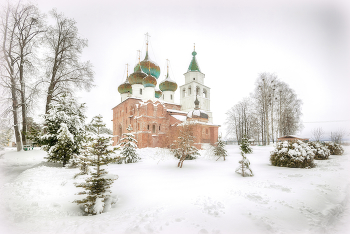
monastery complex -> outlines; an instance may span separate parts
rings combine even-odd
[[[128,74],[124,83],[120,84],[118,88],[121,98],[121,102],[113,108],[113,137],[114,145],[119,144],[123,133],[127,133],[127,127],[131,125],[133,134],[138,142],[138,148],[151,147],[168,147],[177,136],[178,129],[184,124],[193,124],[194,145],[199,149],[203,148],[203,144],[216,144],[218,137],[218,128],[221,126],[213,124],[213,117],[210,108],[210,88],[204,85],[205,74],[201,72],[196,59],[197,54],[195,50],[192,53],[192,59],[186,73],[184,75],[185,83],[179,87],[177,83],[169,77],[169,66],[167,66],[167,73],[164,80],[157,82],[161,72],[160,68],[156,63],[150,60],[147,41],[145,58],[136,65],[132,74]],[[175,92],[180,88],[180,104],[175,104]]]

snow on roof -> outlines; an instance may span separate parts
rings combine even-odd
[[[190,121],[185,121],[177,126],[180,126],[188,124],[198,124],[212,126],[219,126],[219,127],[222,125],[213,124],[211,123],[201,122],[197,120],[188,120]]]
[[[167,109],[167,112],[171,112],[176,113],[186,114],[187,116],[187,112],[177,110],[171,109]]]
[[[170,115],[177,119],[181,121],[186,121],[186,116],[182,115]]]

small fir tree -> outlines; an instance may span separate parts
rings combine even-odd
[[[214,155],[219,157],[218,158],[217,160],[222,157],[223,157],[224,161],[225,161],[225,157],[227,156],[227,152],[225,148],[225,144],[223,140],[222,142],[221,136],[219,136],[218,141],[216,144],[216,146],[214,148]]]
[[[128,133],[124,133],[120,145],[122,148],[121,155],[123,156],[125,164],[126,163],[134,163],[140,160],[140,159],[136,152],[137,144],[137,140],[136,140],[134,135],[131,133],[132,129],[131,125],[129,125],[127,129],[128,131]]]
[[[61,123],[61,126],[59,130],[58,129],[57,141],[56,145],[53,146],[48,153],[49,157],[54,160],[61,161],[63,162],[63,165],[66,165],[70,159],[74,152],[74,139],[73,135],[69,132],[67,125],[65,123]]]
[[[236,172],[242,175],[243,177],[248,176],[253,176],[253,173],[251,169],[250,168],[250,163],[248,159],[246,158],[245,154],[242,149],[241,153],[242,157],[242,158],[239,162],[240,165],[239,166],[236,170]]]
[[[194,140],[192,124],[188,123],[185,123],[181,128],[179,132],[179,136],[172,146],[171,151],[174,155],[175,157],[179,159],[178,166],[178,167],[182,168],[182,167],[184,160],[191,160],[196,159],[196,158],[199,154],[198,149],[195,147],[193,145]]]
[[[108,211],[112,204],[116,202],[115,198],[111,196],[110,188],[112,183],[119,177],[115,175],[110,175],[101,167],[109,164],[114,158],[110,156],[115,153],[115,148],[111,148],[112,142],[112,138],[110,135],[100,134],[99,127],[104,126],[101,116],[96,116],[96,121],[97,135],[91,137],[91,146],[86,148],[85,152],[84,150],[86,166],[84,170],[87,172],[86,168],[90,165],[95,166],[95,172],[91,173],[91,176],[86,178],[85,183],[76,184],[76,187],[82,187],[85,191],[78,194],[87,194],[88,196],[82,200],[75,200],[74,202],[78,204],[82,204],[87,215],[96,215]]]
[[[253,152],[252,148],[249,143],[248,139],[247,139],[245,135],[242,139],[242,141],[240,147],[241,151],[245,154],[249,154]]]

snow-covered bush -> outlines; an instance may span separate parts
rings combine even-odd
[[[330,150],[325,146],[322,143],[318,142],[308,142],[308,145],[314,149],[314,159],[321,160],[325,160],[329,158],[330,154]]]
[[[220,157],[224,157],[223,158],[225,162],[225,157],[227,156],[227,152],[225,148],[225,144],[222,140],[220,135],[216,144],[216,146],[214,148],[214,155],[219,157],[218,158],[217,161]]]
[[[236,170],[235,172],[241,174],[243,177],[248,176],[253,176],[253,173],[251,169],[250,168],[250,162],[246,157],[244,152],[242,150],[241,152],[242,158],[239,162],[240,165],[239,166]]]
[[[84,150],[84,154],[81,155],[81,157],[85,156],[84,162],[87,164],[82,164],[82,168],[88,172],[89,165],[95,166],[95,172],[91,173],[91,176],[86,178],[85,182],[83,183],[76,184],[76,187],[82,187],[85,191],[78,194],[87,194],[88,196],[82,200],[75,200],[74,202],[78,204],[82,204],[84,212],[89,215],[96,215],[106,211],[116,202],[116,198],[111,196],[110,185],[119,177],[116,175],[110,175],[101,167],[108,164],[115,159],[113,157],[115,149],[112,146],[112,136],[105,134],[100,134],[99,128],[104,125],[102,121],[102,117],[98,116],[96,119],[97,135],[91,136],[90,140],[91,144]]]
[[[244,136],[242,139],[242,141],[240,147],[241,151],[246,154],[249,154],[253,152],[252,148],[249,143],[247,138]]]
[[[42,145],[42,149],[48,152],[48,156],[47,158],[49,162],[62,162],[64,166],[72,156],[80,154],[80,150],[83,142],[85,133],[84,126],[85,117],[83,113],[85,109],[84,104],[80,105],[71,97],[63,96],[59,97],[59,102],[51,103],[48,113],[44,115],[44,126],[43,130],[45,133],[40,139],[38,143]],[[62,152],[63,143],[67,148],[70,152],[64,153]],[[67,140],[66,144],[62,141],[63,138]],[[60,143],[60,138],[62,138]]]
[[[344,151],[343,147],[339,144],[332,142],[326,142],[325,145],[330,151],[330,154],[333,155],[341,155],[345,152]]]
[[[171,146],[171,151],[174,155],[175,157],[179,159],[178,166],[178,167],[182,168],[182,167],[184,160],[191,160],[195,159],[200,155],[197,148],[193,145],[194,141],[193,130],[193,124],[188,122],[178,127],[180,127],[179,134],[177,140],[175,140]]]
[[[125,163],[134,163],[140,160],[140,158],[137,154],[136,151],[137,145],[137,141],[135,138],[134,134],[131,133],[132,129],[130,124],[127,129],[129,133],[124,133],[123,135],[123,139],[122,137],[120,145],[122,148],[122,150],[120,154],[123,156],[122,158]]]
[[[315,149],[311,148],[308,144],[303,142],[299,140],[295,142],[288,142],[286,141],[282,142],[278,142],[275,149],[271,152],[270,159],[272,165],[275,166],[287,167],[296,168],[311,168],[315,166],[314,161],[314,153]]]

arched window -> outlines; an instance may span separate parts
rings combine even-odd
[[[171,96],[171,101],[173,99],[173,95],[171,93],[170,98]]]
[[[188,95],[191,95],[191,87],[188,87]]]
[[[195,80],[195,78],[192,79]]]
[[[196,90],[196,95],[200,96],[200,89],[197,85]]]
[[[185,97],[186,93],[185,87],[182,92],[182,97]]]
[[[152,129],[152,133],[155,133],[156,131],[156,126],[157,125],[153,124]]]
[[[142,95],[142,89],[140,89],[140,95]]]
[[[159,124],[159,132],[161,130],[161,126]]]
[[[148,131],[150,127],[148,126],[150,125],[147,125],[147,129]]]
[[[203,89],[203,97],[208,98],[207,94],[207,90],[205,89]]]

